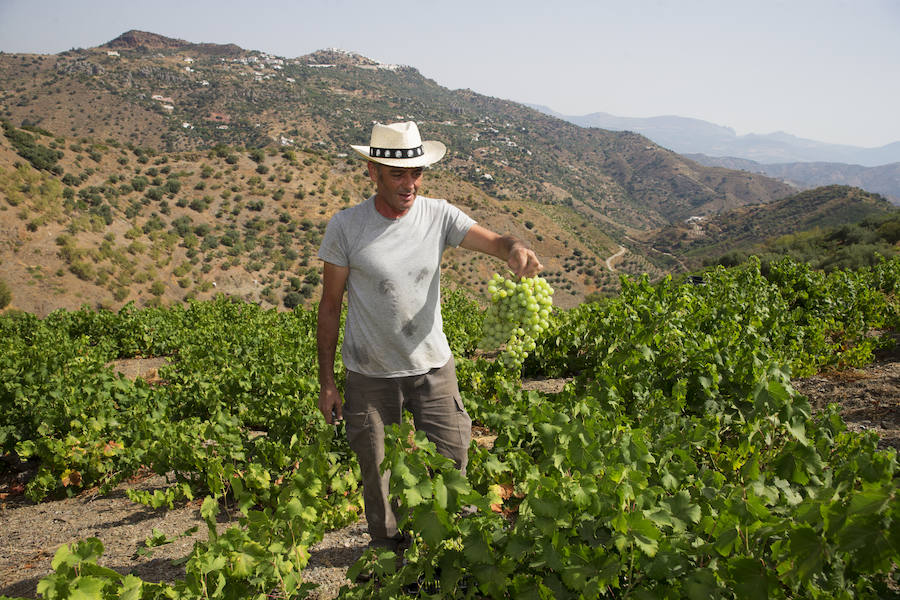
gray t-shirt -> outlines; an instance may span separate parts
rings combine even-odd
[[[347,283],[348,307],[342,351],[342,359],[347,369],[374,377],[397,377],[422,374],[433,368],[443,366],[452,356],[442,328],[440,308],[440,265],[445,247],[459,245],[475,221],[444,200],[418,196],[407,214],[397,219],[389,219],[376,212],[373,195],[362,203],[339,212],[329,221],[318,255],[323,261],[350,269]]]

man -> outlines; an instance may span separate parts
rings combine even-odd
[[[460,246],[504,259],[516,276],[533,276],[543,267],[533,251],[512,236],[502,236],[476,224],[469,216],[445,201],[417,196],[425,167],[443,158],[447,148],[438,141],[422,142],[415,122],[373,126],[369,146],[350,146],[368,160],[368,172],[377,192],[366,200],[335,215],[328,224],[318,256],[324,263],[323,288],[319,307],[317,335],[320,389],[319,408],[328,424],[344,418],[349,443],[361,466],[364,504],[372,546],[396,550],[401,537],[388,498],[389,474],[378,473],[384,457],[384,426],[400,422],[403,410],[411,411],[416,428],[425,432],[440,453],[452,459],[464,475],[472,424],[460,398],[452,355],[442,328],[439,293],[441,255],[447,246]],[[347,372],[343,404],[334,380],[334,363],[344,291],[349,297],[342,356]]]

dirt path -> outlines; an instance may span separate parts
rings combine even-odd
[[[185,569],[178,561],[190,553],[194,543],[208,538],[206,525],[199,513],[200,500],[170,510],[149,508],[130,502],[124,491],[129,488],[152,490],[165,487],[165,478],[155,475],[124,484],[105,497],[88,492],[67,499],[33,504],[20,495],[9,497],[0,504],[0,530],[3,534],[0,544],[0,596],[35,598],[37,581],[50,572],[53,555],[61,545],[92,537],[98,537],[106,548],[100,563],[124,574],[131,573],[148,582],[170,582],[185,578]],[[305,579],[320,586],[313,598],[334,598],[342,585],[347,584],[346,571],[363,553],[370,539],[363,520],[337,531],[329,532],[320,543],[310,549],[310,561],[304,572]],[[157,531],[176,541],[155,548],[148,554],[137,554],[144,546],[144,540]],[[230,525],[226,516],[219,524],[220,533]],[[185,535],[192,527],[198,527],[196,532]]]
[[[124,491],[129,487],[152,489],[165,486],[164,477],[146,476],[124,484],[105,497],[88,490],[73,498],[33,504],[21,495],[21,481],[10,480],[0,483],[0,582],[0,595],[34,598],[37,581],[51,571],[51,559],[59,546],[89,537],[99,537],[106,547],[101,563],[123,573],[132,573],[147,581],[173,581],[184,577],[184,567],[172,562],[187,556],[196,540],[206,540],[206,526],[200,517],[198,501],[170,510],[156,510],[132,503]],[[839,403],[849,428],[856,431],[871,430],[879,434],[881,448],[900,448],[900,351],[881,357],[869,368],[813,377],[794,381],[795,388],[809,398],[815,409],[832,402]],[[360,557],[369,540],[363,520],[340,530],[328,533],[322,541],[311,549],[311,559],[304,573],[307,580],[320,585],[314,598],[333,598],[345,583],[346,569]],[[169,537],[177,537],[197,525],[197,532],[155,549],[149,556],[136,554],[154,528]],[[549,392],[559,391],[566,380],[528,382],[528,388]],[[133,376],[143,370],[158,369],[160,363],[129,363],[117,366]]]
[[[675,261],[680,266],[680,272],[688,273],[692,271],[679,257],[668,252],[657,249],[651,245],[647,245],[632,238],[625,235],[625,239],[630,242],[637,244],[647,250],[667,257]]]
[[[619,249],[617,252],[606,259],[605,262],[607,269],[611,272],[616,272],[615,265],[627,251],[625,247],[620,245]]]

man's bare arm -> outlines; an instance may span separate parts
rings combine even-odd
[[[536,275],[543,267],[536,255],[522,240],[508,235],[500,235],[475,223],[471,228],[460,244],[461,247],[489,254],[505,261],[510,268],[517,277],[530,277]]]
[[[342,418],[342,402],[335,383],[334,374],[334,364],[339,333],[341,309],[349,268],[325,262],[324,267],[322,296],[319,304],[317,320],[317,349],[319,372],[320,395],[318,404],[326,422],[330,424]]]

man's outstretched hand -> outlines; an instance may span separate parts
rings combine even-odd
[[[544,268],[533,250],[524,246],[520,245],[514,247],[510,252],[507,264],[517,278],[534,276]]]
[[[508,267],[518,278],[535,276],[543,267],[533,250],[531,250],[525,242],[511,235],[502,236],[475,223],[470,229],[460,244],[461,247],[489,254],[506,261]]]

